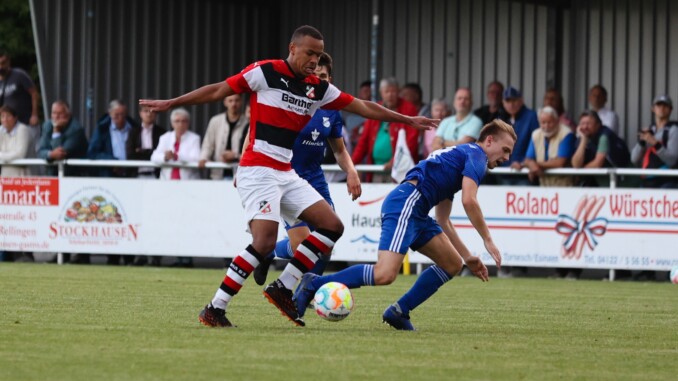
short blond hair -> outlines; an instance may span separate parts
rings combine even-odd
[[[495,119],[482,127],[478,140],[478,142],[483,142],[489,136],[497,136],[500,134],[505,133],[509,135],[516,143],[517,139],[517,136],[513,127],[509,124],[499,119]]]

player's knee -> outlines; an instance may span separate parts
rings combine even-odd
[[[390,271],[376,271],[376,269],[375,268],[374,279],[375,285],[388,285],[394,282],[397,277],[398,274]]]
[[[456,276],[460,274],[463,268],[463,263],[460,259],[460,261],[455,261],[451,263],[444,268],[442,269],[444,270],[449,274],[453,276]]]
[[[344,226],[342,222],[338,219],[337,218],[337,223],[335,228],[334,231],[339,235],[337,236],[342,236],[344,232]]]
[[[337,218],[326,221],[323,225],[322,227],[317,227],[320,229],[328,231],[333,233],[333,238],[335,238],[335,243],[343,234],[344,230],[344,226],[342,222]]]
[[[268,254],[274,252],[276,244],[275,237],[273,237],[269,239],[264,238],[255,240],[252,242],[252,246],[256,251],[260,255],[263,257],[268,255]]]

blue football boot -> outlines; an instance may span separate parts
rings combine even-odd
[[[400,307],[397,303],[390,306],[384,311],[383,316],[383,322],[388,324],[392,327],[398,330],[403,330],[414,331],[415,329],[410,320],[410,315],[402,313]]]
[[[319,276],[313,273],[308,272],[302,276],[301,280],[294,294],[293,300],[296,304],[297,309],[299,317],[303,318],[305,311],[314,298],[315,294],[317,290],[312,284],[313,280],[319,277]]]

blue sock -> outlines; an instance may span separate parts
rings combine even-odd
[[[291,259],[293,256],[293,254],[289,239],[290,238],[286,237],[285,238],[277,242],[274,251],[267,256],[268,259],[271,259],[275,257],[285,259]]]
[[[347,268],[339,272],[325,276],[320,277],[313,280],[312,284],[316,289],[325,284],[331,282],[337,282],[345,284],[349,289],[358,288],[365,285],[370,286],[374,286],[374,265],[360,264],[362,265],[355,265]]]
[[[322,255],[311,270],[310,271],[310,272],[318,275],[322,275],[324,272],[327,266],[330,261],[331,254],[329,255]]]
[[[436,265],[433,265],[425,270],[420,274],[412,288],[405,293],[397,302],[404,314],[407,314],[425,301],[431,296],[445,283],[452,279],[454,277],[447,273],[441,268]]]

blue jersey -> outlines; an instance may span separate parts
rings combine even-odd
[[[318,186],[327,186],[321,167],[327,145],[326,140],[329,138],[342,138],[342,133],[343,123],[339,112],[335,110],[330,110],[318,109],[309,122],[299,134],[293,146],[293,157],[291,163],[293,168],[300,177],[308,181],[316,190]]]
[[[405,180],[417,180],[416,189],[421,193],[427,211],[445,199],[453,199],[455,193],[461,189],[463,177],[468,177],[473,180],[479,185],[486,172],[488,158],[484,151],[475,143],[470,143],[434,151],[429,157],[418,164],[407,173]]]

